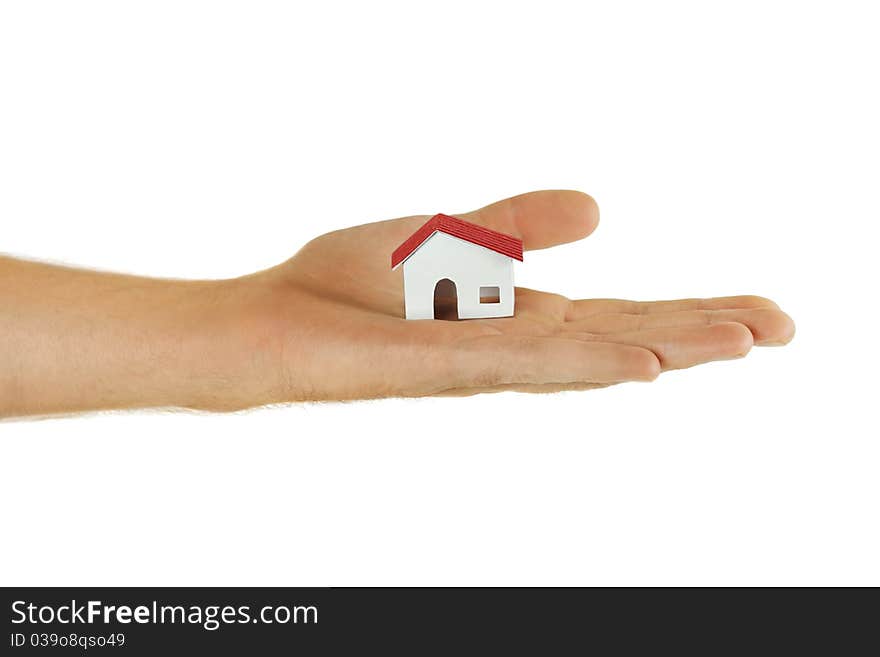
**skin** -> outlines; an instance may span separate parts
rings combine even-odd
[[[782,345],[792,339],[795,326],[773,301],[755,296],[640,302],[606,299],[571,300],[555,294],[517,288],[515,317],[464,321],[404,321],[401,269],[390,271],[389,253],[429,217],[415,216],[334,231],[314,239],[284,264],[248,276],[220,281],[164,280],[88,271],[0,257],[0,416],[42,415],[104,409],[175,407],[223,411],[281,402],[316,400],[347,400],[395,396],[460,395],[500,391],[549,392],[595,388],[628,381],[652,381],[663,371],[745,356],[753,345]],[[540,249],[585,238],[597,227],[599,210],[591,197],[575,191],[542,191],[507,199],[459,217],[523,239],[525,250]]]

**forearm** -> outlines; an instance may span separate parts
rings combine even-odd
[[[211,409],[226,409],[246,406],[273,396],[274,372],[267,367],[270,359],[267,341],[260,338],[258,322],[248,322],[247,307],[252,288],[242,279],[223,281],[194,281],[164,280],[80,270],[0,257],[0,416],[60,413],[87,410],[172,406]],[[258,370],[266,366],[265,377]]]

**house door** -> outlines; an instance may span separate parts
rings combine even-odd
[[[434,318],[440,320],[458,320],[458,308],[457,289],[455,283],[448,278],[444,278],[436,283],[434,291]]]

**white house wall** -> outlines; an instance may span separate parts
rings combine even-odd
[[[432,319],[434,315],[434,290],[438,281],[447,278],[455,282],[458,301],[458,315],[460,319],[512,316],[514,310],[513,261],[509,257],[456,237],[440,232],[435,232],[403,263],[404,289],[407,319]],[[497,286],[501,292],[499,303],[482,304],[478,301],[480,286]]]

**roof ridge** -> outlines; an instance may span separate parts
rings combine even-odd
[[[432,217],[393,251],[391,258],[391,268],[395,268],[403,262],[420,246],[436,232],[442,232],[478,245],[514,259],[523,261],[523,245],[522,240],[498,231],[449,215],[438,213]]]

